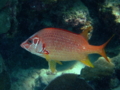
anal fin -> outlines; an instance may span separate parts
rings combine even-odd
[[[49,68],[52,72],[53,74],[56,70],[56,61],[50,59],[50,58],[49,54],[44,54],[45,59],[48,61]]]
[[[86,59],[80,60],[78,60],[88,66],[93,68],[94,67],[92,63],[90,61],[88,57],[84,58]]]
[[[53,74],[56,70],[56,63],[60,64],[61,65],[63,64],[59,61],[55,60],[51,60],[50,56],[48,55],[50,54],[44,54],[45,59],[48,61],[49,68],[52,72]]]
[[[55,62],[61,65],[62,65],[62,62],[55,60]]]

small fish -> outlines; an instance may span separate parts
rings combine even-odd
[[[56,68],[56,63],[63,65],[62,64],[60,61],[66,61],[77,60],[81,62],[90,67],[94,67],[90,61],[88,57],[88,54],[97,53],[101,55],[109,62],[109,60],[106,55],[104,49],[104,48],[108,42],[109,42],[111,38],[105,43],[102,45],[98,46],[90,45],[87,40],[85,36],[84,32],[81,34],[76,34],[66,30],[57,28],[46,28],[39,31],[33,35],[21,44],[21,47],[32,53],[42,57],[46,59],[47,60],[49,65],[49,69],[53,72],[55,72]],[[86,35],[87,37],[87,32]]]

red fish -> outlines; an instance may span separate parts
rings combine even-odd
[[[95,53],[97,53],[101,55],[108,61],[109,61],[105,53],[104,48],[106,45],[110,40],[110,39],[105,43],[103,45],[97,46],[90,45],[86,39],[85,39],[83,35],[73,33],[69,31],[57,28],[46,28],[39,31],[33,35],[21,44],[21,47],[32,53],[42,57],[46,59],[48,61],[49,65],[49,67],[53,73],[56,69],[56,63],[63,64],[59,61],[66,61],[77,60],[81,62],[90,67],[94,67],[88,58],[88,54]]]

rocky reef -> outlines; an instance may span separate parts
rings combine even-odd
[[[11,86],[9,73],[8,73],[3,59],[1,55],[0,56],[0,90],[10,90],[10,86]]]
[[[9,90],[34,90],[32,89],[36,90],[40,90],[46,87],[51,81],[59,76],[66,74],[70,75],[73,74],[73,78],[75,74],[75,77],[80,74],[80,69],[84,68],[84,65],[82,63],[78,62],[72,62],[70,63],[64,64],[62,68],[58,67],[58,71],[56,73],[52,74],[50,73],[48,69],[37,69],[33,68],[25,69],[26,70],[22,69],[18,68],[19,69],[14,70],[11,75],[11,83],[12,81],[11,89]],[[71,75],[70,77],[72,78]]]
[[[17,9],[16,9],[18,1],[16,0],[1,0],[0,3],[0,34],[2,34],[4,36],[10,36],[10,37],[16,33],[17,29],[17,22],[16,15]]]
[[[55,79],[51,82],[50,83],[45,89],[46,90],[94,90],[91,86],[87,84],[87,83],[84,79],[78,78],[79,77],[75,74],[64,74],[60,76]]]
[[[120,55],[120,12],[119,8],[120,4],[120,0],[0,0],[0,56],[0,90],[44,90],[42,89],[48,90],[54,85],[57,90],[60,83],[59,89],[63,89],[67,88],[71,88],[75,87],[75,90],[79,90],[79,85],[89,86],[87,89],[83,88],[82,90],[119,90],[120,88],[120,59],[119,61]],[[58,72],[54,74],[49,73],[47,62],[44,59],[31,54],[20,48],[20,43],[30,36],[34,33],[41,29],[48,27],[53,27],[66,29],[75,33],[79,34],[85,30],[89,30],[88,35],[88,40],[91,45],[100,45],[106,42],[113,34],[115,35],[110,42],[106,47],[105,50],[111,62],[106,62],[103,57],[97,58],[100,56],[94,55],[90,56],[93,63],[95,67],[93,68],[85,67],[84,65],[77,62],[73,62],[68,64],[68,62],[64,63],[63,68],[58,67]],[[64,82],[60,81],[62,82],[55,83],[63,77]],[[69,85],[65,83],[68,80],[70,80]],[[61,87],[64,83],[67,87]]]

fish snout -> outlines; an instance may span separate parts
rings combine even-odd
[[[28,50],[29,46],[29,45],[24,42],[20,44],[21,47],[27,50]]]

